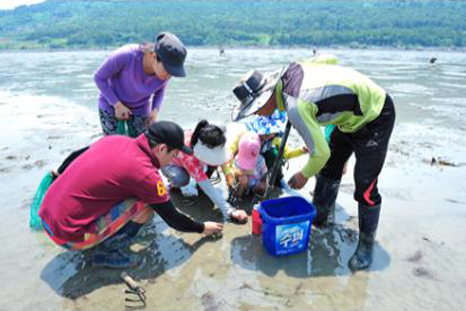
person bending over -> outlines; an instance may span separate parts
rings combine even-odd
[[[125,252],[128,245],[144,224],[151,220],[155,212],[169,225],[178,231],[202,233],[208,235],[222,231],[224,225],[214,222],[198,222],[178,211],[172,204],[159,172],[160,167],[166,165],[179,153],[192,154],[192,149],[184,145],[184,134],[182,128],[174,122],[160,121],[152,124],[145,133],[135,138],[117,135],[107,136],[94,143],[88,148],[81,149],[68,158],[59,170],[60,174],[47,191],[39,211],[39,215],[46,232],[52,241],[69,250],[83,251],[93,249],[88,258],[93,265],[114,268],[125,268],[139,264],[140,258]]]

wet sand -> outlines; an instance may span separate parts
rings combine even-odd
[[[430,125],[403,123],[396,126],[384,171],[380,178],[379,187],[383,197],[383,206],[373,264],[369,270],[352,274],[346,265],[357,244],[357,205],[352,198],[352,159],[339,194],[335,228],[324,232],[313,229],[309,251],[282,258],[271,257],[263,248],[259,238],[251,235],[251,223],[244,225],[226,224],[222,239],[206,238],[196,234],[179,233],[169,228],[158,218],[144,228],[134,247],[145,257],[143,265],[128,271],[147,291],[147,310],[394,310],[462,310],[466,308],[466,273],[464,269],[466,225],[466,165],[465,149],[466,133],[465,128],[439,129]],[[0,257],[0,273],[3,283],[0,299],[2,310],[124,310],[124,285],[118,278],[120,271],[89,267],[79,253],[66,252],[53,245],[43,233],[31,232],[28,226],[29,207],[36,188],[46,171],[57,166],[69,152],[98,139],[100,130],[96,113],[84,107],[61,103],[30,103],[26,106],[19,102],[0,103],[0,114],[2,121],[0,156],[0,192],[2,199],[0,238],[4,243]],[[195,201],[185,199],[175,192],[171,196],[182,210],[200,220],[215,220],[219,215],[204,196]],[[302,157],[290,163],[289,176],[306,160]],[[312,178],[302,193],[308,198],[314,184]],[[291,142],[298,142],[295,132]]]

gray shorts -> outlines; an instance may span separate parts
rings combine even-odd
[[[170,184],[174,187],[179,188],[188,185],[190,180],[190,176],[188,172],[183,168],[179,166],[173,164],[169,164],[161,168],[162,173],[168,180]]]

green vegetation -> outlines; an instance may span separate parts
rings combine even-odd
[[[229,1],[199,0],[122,1],[118,0],[96,1],[77,0],[73,1],[50,0],[34,6],[21,6],[12,11],[0,11],[0,49],[59,48],[98,48],[121,45],[132,42],[152,41],[156,33],[165,30],[175,33],[189,46],[211,45],[240,46],[287,46],[291,45],[322,46],[341,45],[350,46],[439,47],[464,47],[466,43],[466,1],[410,1],[406,0],[380,1],[358,1],[244,0]]]

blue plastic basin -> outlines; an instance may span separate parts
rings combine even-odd
[[[262,219],[262,241],[263,245],[269,253],[275,256],[280,256],[292,254],[305,251],[308,247],[311,230],[312,221],[315,216],[316,212],[314,205],[303,198],[298,196],[293,196],[263,201],[260,205],[259,209]]]

